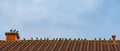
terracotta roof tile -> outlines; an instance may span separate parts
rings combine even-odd
[[[19,41],[11,41],[13,42],[7,41],[0,41],[0,50],[3,51],[9,51],[7,50],[12,51],[120,51],[120,41],[118,40],[117,39],[115,43],[114,44],[112,40],[21,40]]]

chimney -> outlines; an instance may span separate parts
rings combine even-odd
[[[116,41],[115,43],[116,40],[116,35],[112,35],[112,40],[115,45]]]
[[[115,41],[116,41],[116,35],[112,35],[112,40]]]
[[[6,37],[6,41],[18,41],[19,37],[19,35],[18,31],[15,30],[17,29],[12,30],[11,28],[10,32],[5,32]]]

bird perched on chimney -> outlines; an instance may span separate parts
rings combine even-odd
[[[16,30],[15,28],[13,32],[16,32]]]
[[[12,32],[12,29],[10,29],[10,32]]]

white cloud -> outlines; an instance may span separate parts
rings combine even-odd
[[[17,28],[20,29],[21,27],[23,31],[23,29],[25,30],[29,30],[23,33],[25,33],[31,31],[36,32],[36,29],[38,33],[40,29],[41,30],[46,29],[43,31],[52,31],[56,30],[57,33],[57,31],[59,32],[63,32],[61,31],[65,32],[63,31],[69,32],[73,31],[74,32],[79,32],[79,30],[74,30],[77,29],[82,28],[78,26],[80,26],[84,27],[87,22],[81,17],[80,16],[84,14],[86,14],[86,12],[90,12],[98,8],[102,1],[103,0],[96,0],[98,1],[94,0],[56,0],[58,1],[54,0],[23,0],[13,1],[15,0],[11,1],[7,0],[6,1],[2,1],[0,5],[0,9],[4,15],[6,15],[5,20],[10,20],[5,22],[9,22],[8,23],[9,28]],[[57,29],[62,29],[60,30]],[[50,29],[47,29],[48,28]]]
[[[13,17],[18,17],[15,19],[19,19],[19,17],[22,21],[22,19],[24,20],[25,18],[25,21],[30,20],[39,19],[47,17],[50,17],[53,21],[56,17],[56,19],[59,18],[57,19],[61,18],[62,19],[63,17],[67,19],[69,18],[70,20],[69,16],[73,17],[70,19],[74,20],[73,19],[77,14],[81,14],[85,12],[90,11],[94,9],[99,5],[101,1],[100,0],[98,1],[94,0],[88,1],[90,0],[83,0],[85,1],[81,0],[81,1],[76,0],[74,1],[70,0],[68,1],[58,0],[58,2],[54,2],[55,0],[50,1],[46,0],[30,0],[22,1],[24,0],[21,0],[14,2],[15,1],[11,2],[4,1],[2,5],[3,9],[2,8],[3,12],[5,12],[4,14],[8,15],[10,18]],[[12,4],[14,3],[17,5]],[[38,2],[38,4],[35,3]],[[20,2],[21,1],[23,2]],[[32,2],[29,2],[30,1]],[[76,21],[76,18],[75,19]]]

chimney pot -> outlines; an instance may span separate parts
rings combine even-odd
[[[116,35],[112,35],[112,40],[115,41],[116,39]]]

